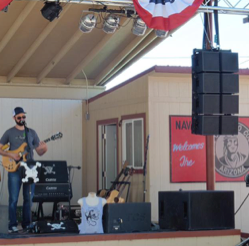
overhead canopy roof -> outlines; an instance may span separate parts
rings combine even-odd
[[[14,0],[10,5],[7,12],[0,11],[0,86],[9,87],[18,89],[27,86],[42,88],[47,92],[50,86],[58,88],[75,88],[70,92],[74,93],[76,88],[80,88],[83,93],[79,93],[77,98],[85,99],[94,96],[104,90],[103,86],[112,78],[163,40],[155,35],[154,30],[149,29],[144,36],[140,37],[134,35],[131,31],[133,24],[133,20],[123,15],[120,22],[120,28],[113,34],[107,34],[101,29],[106,13],[98,14],[98,26],[90,33],[82,33],[79,29],[79,22],[82,16],[88,13],[89,8],[103,8],[104,5],[111,9],[118,9],[126,7],[133,8],[132,0],[103,0],[99,2],[95,0],[60,0],[63,9],[59,18],[51,22],[43,18],[40,11],[44,5],[44,1],[34,0],[25,1],[23,0]],[[249,6],[239,6],[240,0],[235,0],[239,2],[236,6],[222,7],[212,7],[214,9],[218,9],[224,14],[223,8],[226,12],[233,11],[230,13],[245,14],[249,13]],[[199,10],[209,12],[211,7],[203,5]],[[9,97],[8,93],[3,96]],[[0,92],[1,98],[4,94]],[[236,9],[238,5],[241,9]]]
[[[101,29],[105,14],[99,15],[98,20],[99,24],[89,33],[84,33],[79,30],[79,23],[81,16],[90,12],[82,12],[92,8],[103,8],[103,5],[96,5],[68,3],[62,3],[63,9],[58,19],[50,22],[43,17],[40,11],[45,3],[41,1],[14,1],[10,4],[7,12],[0,11],[0,85],[33,85],[46,86],[50,85],[77,86],[85,87],[87,83],[84,72],[88,80],[88,88],[104,85],[117,73],[127,66],[133,61],[142,55],[164,39],[156,37],[154,30],[148,30],[144,36],[138,37],[131,32],[133,20],[123,15],[120,21],[120,28],[113,34],[107,34]],[[115,6],[108,6],[109,9],[120,9],[120,7]]]

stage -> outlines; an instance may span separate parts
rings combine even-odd
[[[195,231],[159,231],[143,233],[133,233],[111,234],[80,235],[75,233],[69,234],[56,233],[50,234],[0,234],[0,245],[36,245],[47,244],[68,246],[70,245],[95,246],[99,245],[104,246],[127,246],[127,242],[131,246],[155,246],[153,245],[162,246],[206,246],[204,245],[213,246],[234,246],[239,243],[241,234],[240,230],[233,229],[231,230],[217,230]]]

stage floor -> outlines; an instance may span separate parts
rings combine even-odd
[[[8,234],[0,234],[0,245],[31,245],[52,244],[57,245],[59,244],[64,246],[69,245],[95,246],[99,245],[104,246],[116,245],[120,246],[127,245],[127,239],[129,242],[129,246],[155,246],[153,245],[162,246],[175,246],[179,245],[190,246],[201,246],[205,245],[214,246],[234,246],[240,242],[240,230],[233,229],[235,230],[219,230],[197,231],[156,231],[136,233],[108,234],[81,235],[74,233],[61,233],[39,234],[28,233]]]

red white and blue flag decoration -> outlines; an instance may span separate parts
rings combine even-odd
[[[0,0],[0,12],[2,10],[10,4],[13,0]]]
[[[139,16],[146,24],[150,28],[168,31],[177,28],[191,18],[198,9],[201,4],[202,4],[203,0],[133,0],[134,6]]]

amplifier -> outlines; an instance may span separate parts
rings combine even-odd
[[[69,214],[69,206],[64,204],[63,205],[59,205],[57,210],[55,214],[55,218],[58,220],[64,220],[69,218],[76,220],[80,220],[81,218],[81,206],[79,205],[70,205],[70,217]]]
[[[39,183],[68,183],[68,177],[67,162],[65,161],[38,161],[42,164],[39,176]]]
[[[151,203],[115,203],[113,204],[105,204],[103,212],[103,228],[105,233],[110,233],[131,232],[136,232],[151,231]]]
[[[68,201],[69,195],[69,184],[67,183],[58,184],[54,183],[46,183],[48,184],[37,183],[35,186],[35,190],[33,200],[33,202],[59,202]],[[72,197],[72,193],[71,184],[70,187],[70,200]]]
[[[78,226],[75,221],[71,220],[65,220],[63,221],[59,220],[57,221],[48,222],[46,221],[37,221],[35,224],[34,229],[34,233],[79,233]]]

